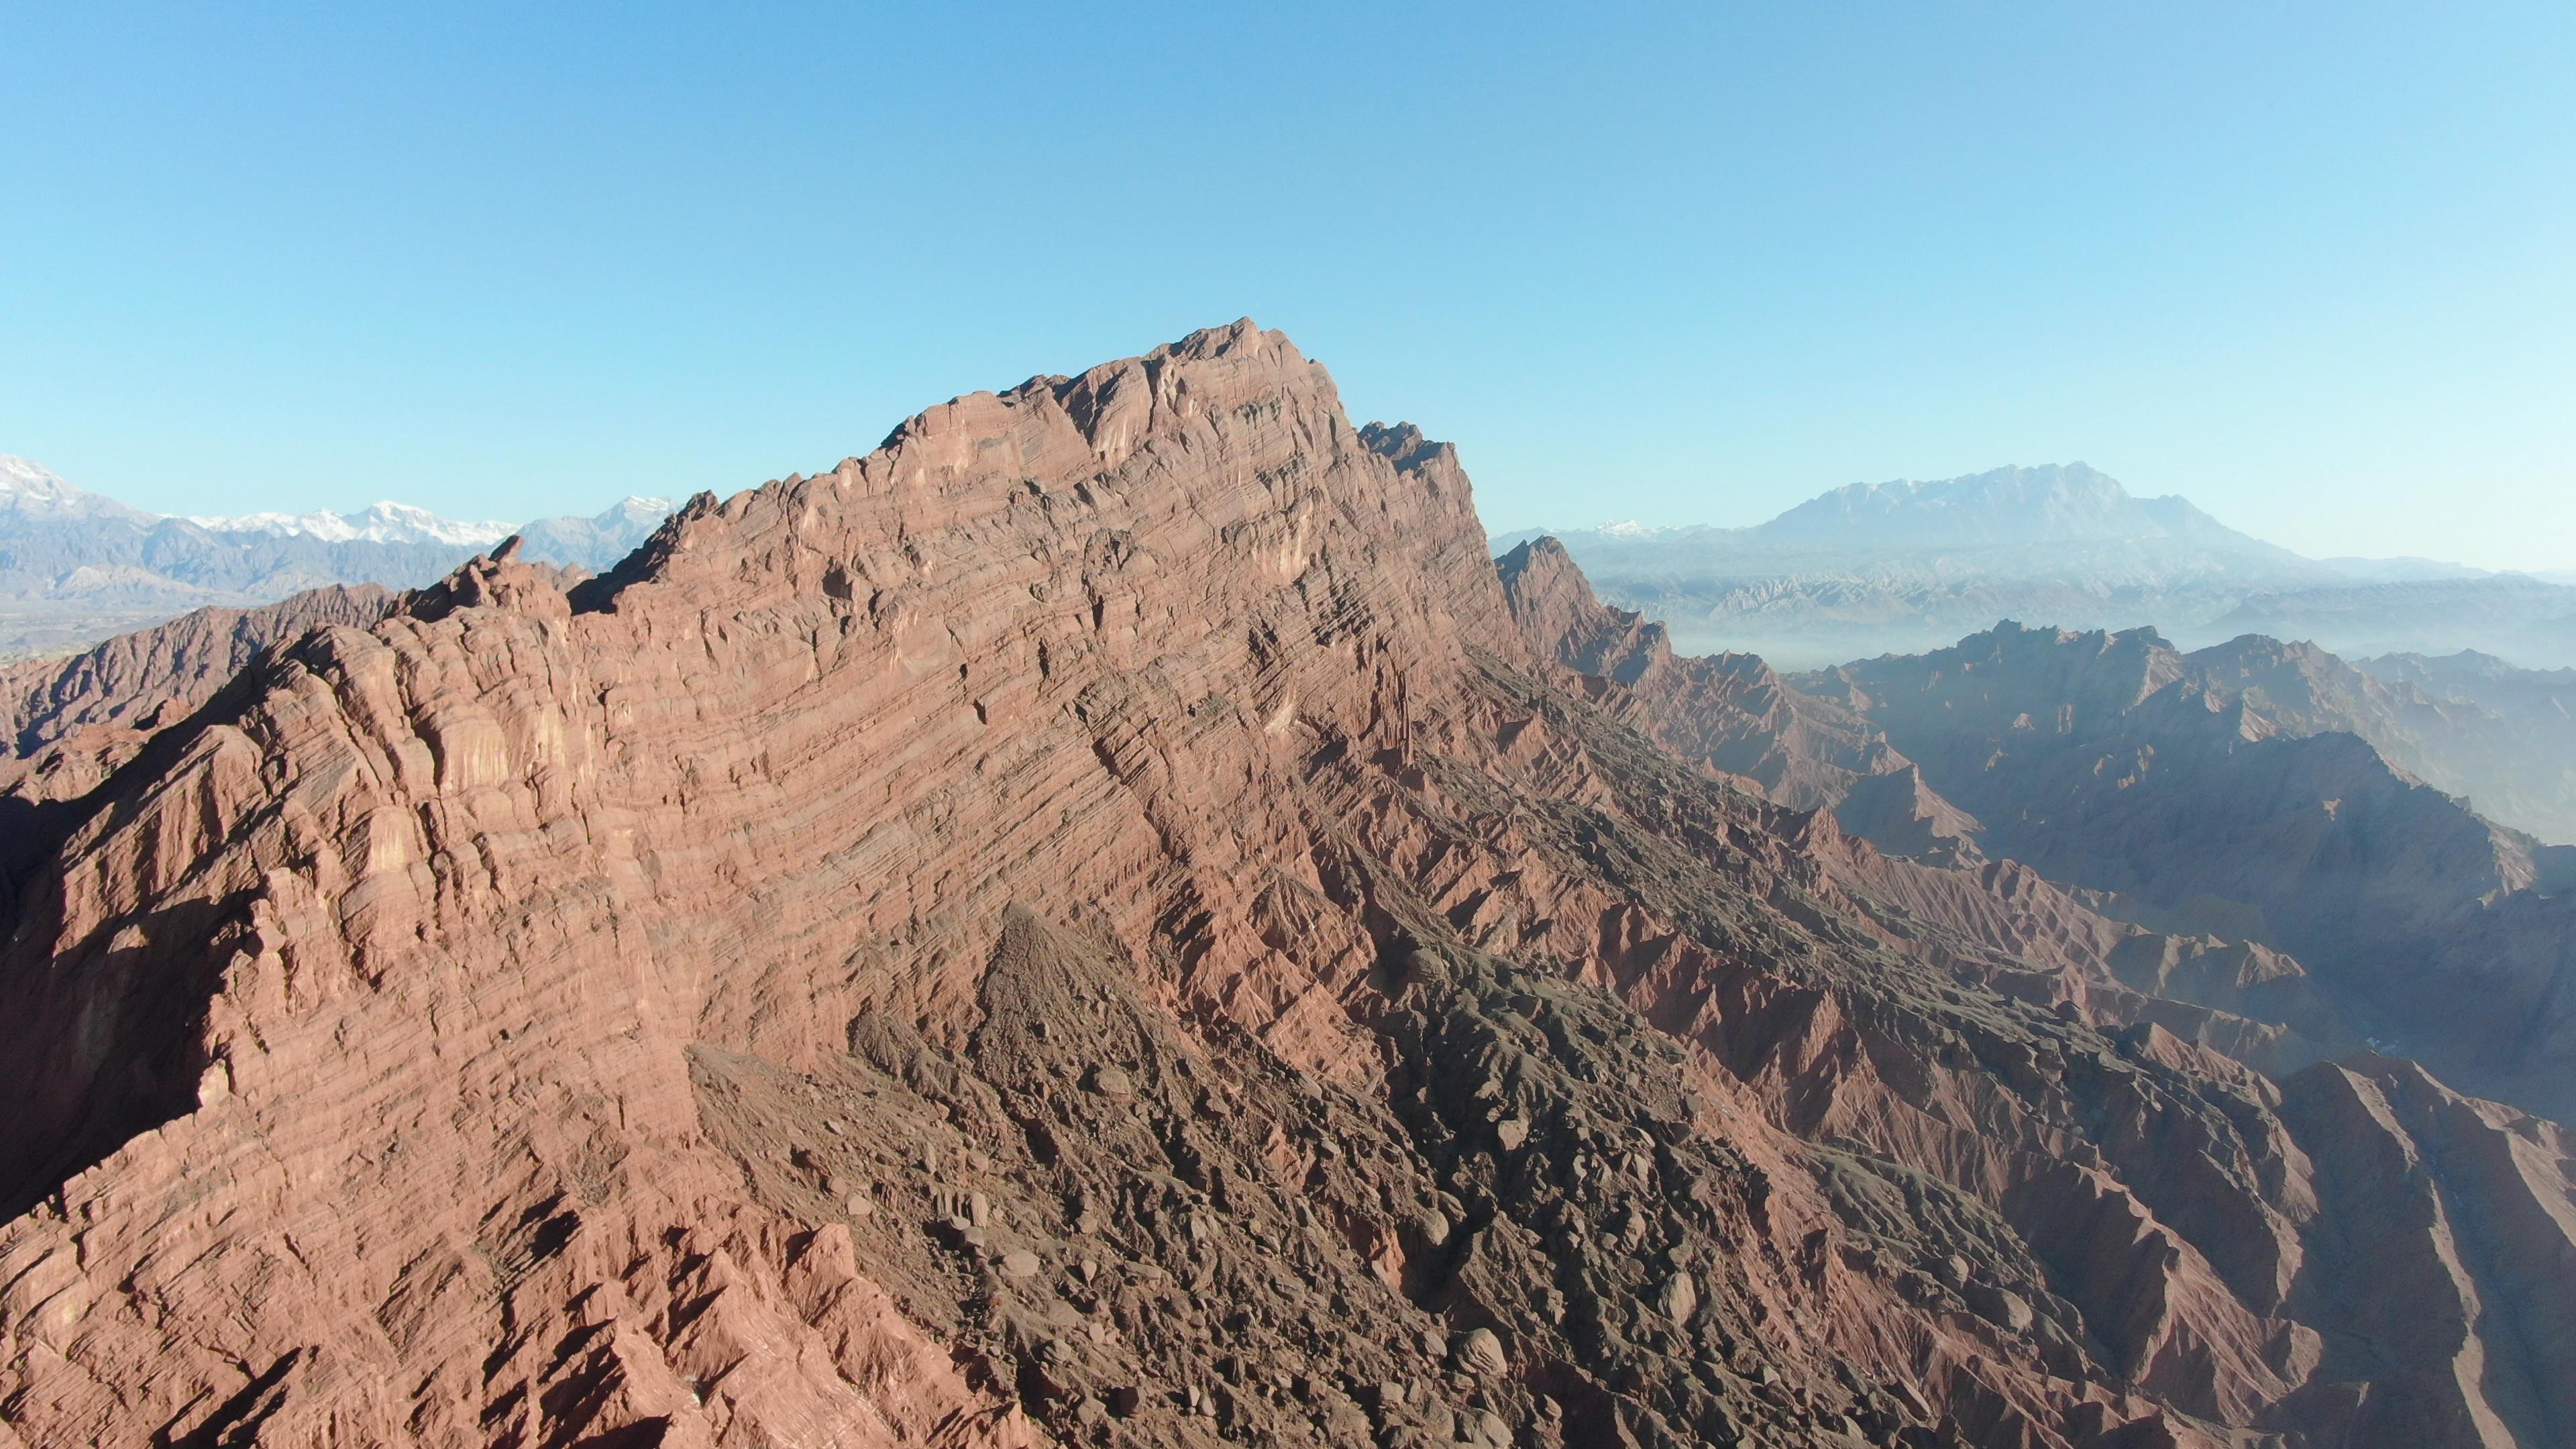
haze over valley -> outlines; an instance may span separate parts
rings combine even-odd
[[[1557,536],[1609,596],[1665,622],[1685,649],[1755,651],[1787,667],[1812,668],[1872,654],[1936,649],[2003,619],[2080,629],[2155,628],[2189,648],[2254,633],[2318,644],[2346,656],[2479,650],[2531,669],[2576,667],[2576,583],[2411,557],[2309,559],[2226,526],[2180,496],[2136,498],[2106,473],[2078,464],[2002,468],[1943,481],[1847,485],[1749,528],[1608,526],[1503,533],[1494,542],[1498,553],[1532,536]]]

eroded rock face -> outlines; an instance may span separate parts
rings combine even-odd
[[[1862,712],[1791,686],[1753,657],[1677,658],[1660,626],[1601,603],[1554,539],[1540,538],[1497,561],[1513,617],[1533,651],[1569,672],[1575,692],[1715,775],[1792,806],[1829,809],[1799,831],[1807,852],[1856,893],[1851,904],[1901,948],[1936,959],[1966,979],[2078,1011],[2089,1021],[2121,1027],[2151,1023],[2266,1071],[2286,1070],[2363,1046],[2363,1036],[2309,980],[2301,964],[2272,948],[2204,936],[2171,936],[2115,919],[2022,864],[1986,861],[1975,840],[1985,827],[1931,789],[1921,768],[1896,750]]]
[[[932,409],[838,469],[688,506],[611,576],[574,587],[508,557],[477,561],[374,626],[322,628],[262,662],[49,825],[0,959],[0,1052],[32,1085],[0,1128],[0,1406],[19,1441],[515,1444],[2220,1444],[2235,1429],[2375,1426],[2369,1308],[2322,1289],[2405,1178],[2321,1155],[2298,1121],[2381,1157],[2320,1076],[2284,1088],[2152,1021],[2105,1032],[2112,954],[2139,936],[2010,871],[1887,860],[1819,815],[1742,793],[1640,729],[1648,706],[1584,684],[1519,631],[1452,452],[1408,428],[1350,427],[1322,370],[1247,322],[1122,362]],[[2514,1173],[2444,1168],[2434,1186],[2548,1218],[2553,1135],[2423,1081],[2399,1124],[2412,1144],[2527,1142]],[[2543,1444],[2552,1400],[2480,1389],[2495,1373],[2409,1382],[2409,1400]],[[2541,1309],[2478,1325],[2488,1364],[2550,1365]],[[2455,1254],[2466,1293],[2509,1257]],[[2210,981],[2269,981],[2260,965],[2210,963]]]
[[[2555,1305],[2533,1311],[2523,1264],[2571,1262],[2568,1164],[2555,1124],[2445,1089],[2419,1066],[2362,1053],[2343,1065],[2303,1065],[2321,1050],[2354,1051],[2358,1034],[2297,961],[2259,944],[2160,934],[2104,917],[2018,863],[1946,871],[1884,858],[1835,836],[1818,815],[1804,843],[1858,920],[1879,928],[1897,948],[1942,962],[1952,976],[2110,1028],[2114,1057],[2199,1082],[2218,1115],[2109,1106],[2063,1044],[2028,1038],[1977,1051],[1967,1091],[2047,1081],[2084,1101],[2072,1115],[2089,1141],[1999,1194],[1984,1192],[2130,1374],[2152,1380],[2160,1360],[2187,1381],[2219,1389],[2247,1372],[2199,1344],[2176,1358],[2152,1344],[2165,1310],[2216,1288],[2269,1321],[2251,1354],[2298,1387],[2240,1421],[2347,1443],[2547,1444],[2569,1432],[2559,1362],[2573,1342]],[[1771,1112],[1787,1121],[1821,1096],[1846,1111],[1893,1087],[1901,1101],[1924,1103],[1925,1063],[1882,1033],[1860,1054],[1875,1082],[1777,1083]],[[2045,1304],[1978,1275],[1975,1255],[1929,1260],[1911,1281],[1926,1299],[1942,1288],[1986,1320],[2049,1334]],[[1980,1190],[1909,1123],[1895,1136],[1875,1102],[1862,1117],[1884,1156]],[[2140,1229],[2155,1221],[2176,1232],[2157,1293],[2135,1297]],[[1662,675],[1642,670],[1630,689],[1664,695],[1613,709],[1652,720],[1681,692]],[[1979,1111],[1981,1154],[2011,1140],[2003,1125],[2022,1111],[2053,1115],[2045,1096],[2006,1113]],[[2144,651],[2110,696],[2145,701],[2165,688]],[[2229,1056],[2284,1077],[2280,1086],[2226,1062]],[[2457,1222],[2495,1223],[2469,1245]],[[2392,1292],[2389,1270],[2422,1281]],[[1851,1001],[1857,975],[1837,983]]]
[[[2349,1327],[2323,1339],[2324,1370],[2295,1412],[2356,1443],[2529,1444],[2563,1441],[2576,1431],[2576,1308],[2551,1267],[2576,1261],[2576,1217],[2568,1212],[2572,1155],[2563,1128],[2513,1109],[2460,1097],[2412,1063],[2367,1057],[2312,1067],[2284,1082],[2285,1115],[2315,1147],[2317,1183],[2334,1229],[2318,1237],[2315,1269],[2298,1284],[2300,1298]],[[2367,1394],[2348,1387],[2356,1378],[2372,1381]]]

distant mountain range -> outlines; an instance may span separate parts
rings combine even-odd
[[[1685,650],[1749,650],[1785,667],[1810,667],[1880,653],[1934,650],[2006,618],[2084,630],[2154,626],[2184,645],[2204,645],[2255,632],[2311,640],[2343,654],[2489,652],[2533,668],[2576,664],[2576,588],[2557,578],[2499,573],[2425,559],[2310,559],[2227,526],[2180,497],[2136,498],[2106,473],[2077,464],[2006,468],[1935,482],[1904,481],[1840,487],[1752,528],[1610,526],[1554,532],[1605,596],[1665,622]],[[1494,538],[1496,554],[1551,530],[1527,530]]]
[[[0,659],[69,650],[203,606],[251,607],[331,584],[380,584],[394,589],[423,586],[515,532],[522,537],[525,557],[597,572],[611,566],[647,537],[672,508],[669,500],[632,497],[593,517],[544,518],[523,525],[449,520],[415,506],[383,501],[357,513],[259,513],[236,517],[179,517],[154,514],[78,488],[25,458],[0,454]]]
[[[256,533],[282,537],[306,537],[328,542],[428,543],[481,548],[498,542],[516,530],[505,521],[463,522],[448,520],[417,506],[381,500],[360,513],[342,514],[320,511],[300,515],[266,512],[230,517],[194,517],[188,521],[218,533]]]

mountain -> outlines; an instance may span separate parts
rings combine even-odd
[[[269,512],[231,517],[199,517],[188,520],[217,533],[253,533],[284,537],[303,537],[329,542],[423,543],[480,549],[495,544],[515,530],[505,522],[466,523],[447,520],[416,506],[381,500],[359,514],[337,514],[325,511],[296,515]]]
[[[2317,640],[2344,654],[2484,652],[2512,659],[2527,667],[2556,668],[2576,664],[2576,587],[2524,575],[2366,582],[2255,594],[2208,624],[2210,630],[2259,633]]]
[[[2464,699],[2495,710],[2533,709],[2564,715],[2572,698],[2576,698],[2576,668],[2524,670],[2494,656],[2465,650],[2439,657],[2402,653],[2355,661],[2355,667],[2385,682],[2415,686],[2429,693]]]
[[[1665,622],[1685,649],[1757,652],[1776,664],[1810,668],[1868,654],[1935,650],[2007,616],[2078,628],[2158,627],[2186,643],[2215,643],[2247,632],[2313,640],[2343,653],[2477,646],[2540,665],[2576,661],[2576,590],[2424,560],[2310,560],[2225,526],[2180,497],[2136,498],[2098,469],[2074,465],[2001,469],[1943,481],[1858,484],[1834,490],[1750,529],[1613,527],[1554,534],[1607,595]],[[1540,534],[1519,532],[1493,540],[1498,555]]]
[[[1267,1444],[2133,1446],[2559,1444],[2576,1423],[2576,1207],[2561,1129],[2381,1054],[2258,1072],[2210,1044],[2257,1047],[2255,1023],[2156,991],[2263,992],[2303,978],[2281,952],[2116,922],[2016,865],[1898,858],[1726,778],[1711,759],[1733,729],[1775,732],[1782,791],[1936,772],[1860,743],[1867,701],[1804,714],[1750,665],[1694,669],[1544,558],[1496,568],[1455,451],[1406,426],[1351,425],[1324,370],[1248,320],[1121,361],[935,407],[829,472],[691,500],[610,573],[572,585],[506,550],[465,564],[370,626],[332,624],[275,647],[77,797],[0,796],[23,851],[0,898],[0,1049],[24,1083],[0,1130],[0,1443]],[[1722,711],[1686,754],[1689,698]]]
[[[2433,700],[2433,711],[2409,710],[2409,718],[2422,724],[2383,732],[2395,736],[2381,746],[2391,757],[2430,781],[2467,796],[2486,814],[2558,844],[2576,843],[2576,669],[2523,670],[2491,655],[2465,651],[2445,656],[2395,654],[2356,661],[2354,667],[2376,679],[2401,698]]]
[[[2033,468],[2007,467],[1947,480],[1857,484],[1833,490],[1740,535],[1781,549],[1876,547],[1904,550],[2070,543],[2183,544],[2261,559],[2283,568],[2298,569],[2305,561],[2218,523],[2180,497],[2132,498],[2116,480],[2081,463]]]
[[[516,529],[524,555],[534,561],[550,562],[600,573],[612,568],[648,538],[676,506],[670,499],[655,497],[632,496],[592,517],[561,516],[537,520]]]
[[[142,524],[152,521],[152,517],[105,497],[74,488],[52,473],[24,458],[0,453],[0,513],[8,514],[13,522],[103,521]]]
[[[1664,626],[1600,603],[1558,540],[1545,538],[1520,545],[1498,562],[1505,595],[1515,621],[1537,651],[1584,679],[1622,687],[1586,690],[1675,753],[1779,803],[1800,809],[1832,808],[1845,827],[1893,855],[1969,864],[1979,859],[1973,840],[1976,822],[1920,787],[1920,772],[1864,718],[1826,698],[1792,689],[1759,657],[1740,654],[1688,659],[1675,654]]]
[[[203,606],[254,607],[327,585],[373,583],[396,589],[421,587],[514,532],[506,524],[456,523],[407,505],[382,502],[361,513],[190,519],[150,514],[75,488],[28,460],[0,455],[0,661],[32,654],[58,654]],[[663,500],[631,498],[595,517],[543,519],[522,528],[530,558],[598,570],[611,566],[651,532],[669,508]]]
[[[2188,672],[2216,694],[2244,696],[2276,727],[2289,734],[2350,733],[2366,741],[2392,764],[2448,793],[2462,797],[2481,815],[2559,845],[2576,841],[2576,670],[2526,671],[2471,651],[2436,660],[2415,654],[2347,662],[2313,645],[2246,636],[2185,656]]]
[[[2096,893],[2111,913],[2170,932],[2205,933],[2274,946],[2309,964],[2354,1019],[2456,1082],[2561,1117],[2576,1111],[2576,895],[2576,849],[2545,845],[2479,817],[2465,802],[2421,782],[2348,728],[2356,713],[2314,687],[2319,677],[2347,685],[2358,671],[2323,668],[2311,652],[2261,639],[2186,656],[2149,629],[2116,633],[2034,630],[2007,623],[1928,655],[1862,661],[1791,681],[1851,708],[1920,766],[1931,787],[1978,819],[1983,850],[2026,863],[2050,880]],[[2381,695],[2374,723],[2401,721],[2393,696]]]

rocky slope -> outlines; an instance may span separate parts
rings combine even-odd
[[[829,472],[688,505],[619,571],[571,589],[515,559],[478,560],[371,628],[327,627],[274,654],[45,825],[0,961],[0,1047],[32,1084],[0,1135],[0,1443],[2000,1445],[2552,1444],[2568,1438],[2568,1156],[2557,1128],[2371,1059],[2270,1081],[2151,1022],[2107,1030],[2058,968],[1999,949],[2016,895],[2001,873],[1888,860],[1820,814],[1753,798],[1640,731],[1654,704],[1531,647],[1491,563],[1454,453],[1406,428],[1351,428],[1322,369],[1246,322],[1084,374],[953,401]],[[1891,902],[1903,881],[2000,903],[1977,928]],[[2361,1264],[2404,1264],[2413,1313],[2392,1316]]]
[[[2308,677],[2292,667],[2252,669],[2249,659],[2299,653],[2259,640],[2225,652],[2228,666],[2176,652],[2151,630],[2082,634],[2005,625],[1929,655],[1859,662],[1798,681],[1864,715],[1921,766],[1933,787],[1977,816],[1985,849],[2029,864],[2050,879],[2100,892],[2113,911],[2151,925],[2277,945],[2310,965],[2372,1033],[2472,1088],[2560,1116],[2576,1107],[2576,1020],[2565,985],[2576,965],[2576,854],[2488,823],[2459,800],[2414,780],[2353,733],[2294,734]]]
[[[169,723],[208,699],[264,650],[328,625],[370,626],[393,606],[394,595],[378,585],[334,586],[255,609],[205,608],[152,629],[121,635],[70,659],[32,662],[0,669],[0,754],[24,761],[78,733],[115,725],[139,732]]]
[[[1585,679],[1622,685],[1616,696],[1593,686],[1595,702],[1614,702],[1626,720],[1671,749],[1779,803],[1802,809],[1832,807],[1845,826],[1892,854],[1964,864],[1977,862],[1974,821],[1923,786],[1920,773],[1869,721],[1830,700],[1790,688],[1761,658],[1746,653],[1687,658],[1675,654],[1664,626],[1599,602],[1559,540],[1544,538],[1518,546],[1498,564],[1514,622],[1539,655]]]
[[[2464,650],[2447,656],[2396,654],[2354,661],[2352,667],[2376,680],[2407,705],[2420,695],[2433,709],[2406,708],[2393,728],[2380,732],[2350,725],[2420,777],[2468,797],[2481,812],[2556,844],[2576,843],[2576,669],[2525,670],[2491,655]]]
[[[1832,831],[1809,827],[1804,844],[1820,865],[1861,893],[1863,909],[1902,917],[1901,940],[1930,927],[1920,943],[1950,968],[2022,995],[2080,1004],[2096,1019],[2126,1026],[2151,1023],[2273,1073],[2360,1047],[2363,1041],[2339,1010],[2313,990],[2300,963],[2271,948],[2207,937],[2176,938],[2105,916],[2015,861],[1988,862],[1976,843],[1983,826],[1928,787],[1921,768],[1896,751],[1865,715],[1796,688],[1751,656],[1676,657],[1663,627],[1599,601],[1560,547],[1545,538],[1517,549],[1498,563],[1510,612],[1532,651],[1568,672],[1574,692],[1709,773],[1791,806],[1830,809],[1838,826],[1876,849],[1849,849]],[[1995,976],[1991,956],[1999,951],[2011,964]],[[2056,974],[2042,986],[2028,975],[2033,968]]]

